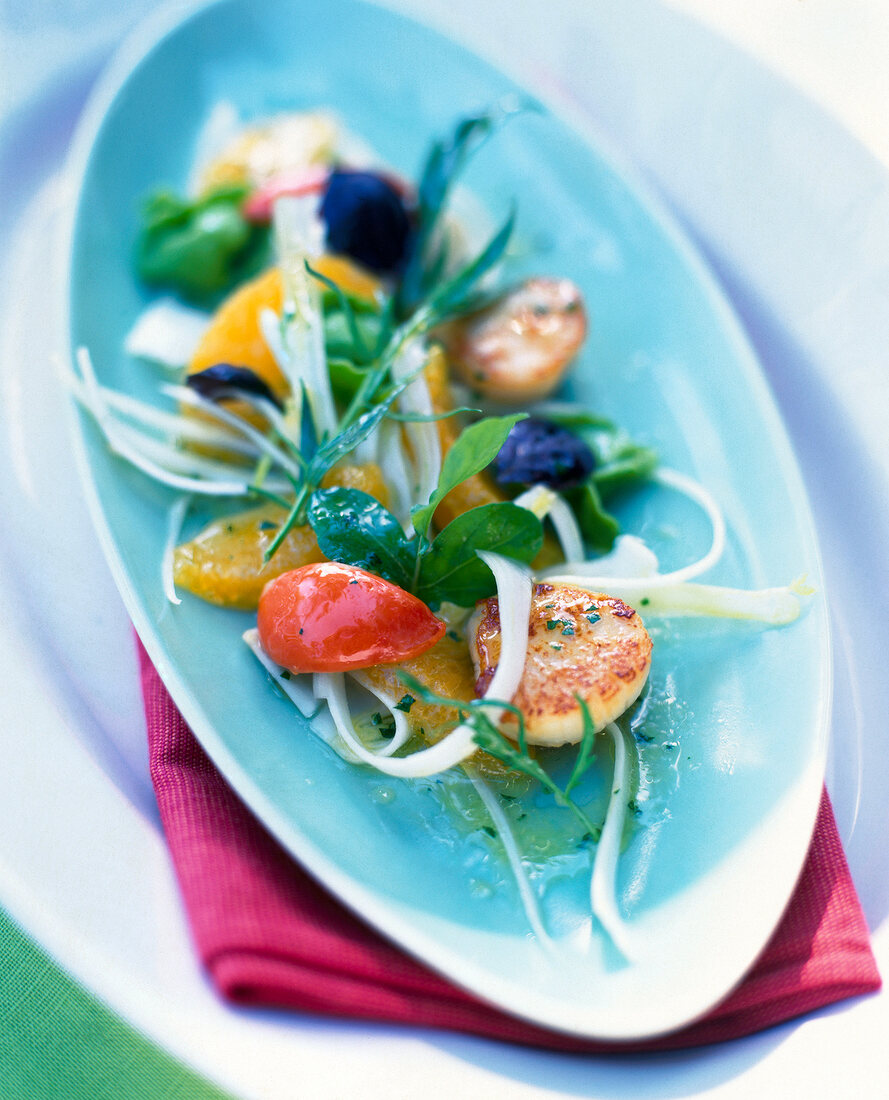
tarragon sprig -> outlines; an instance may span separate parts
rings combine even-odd
[[[474,729],[474,740],[478,747],[512,769],[520,772],[539,782],[553,797],[557,804],[570,811],[577,819],[591,839],[596,842],[601,834],[601,826],[591,821],[587,814],[571,797],[570,793],[595,760],[594,745],[596,735],[595,728],[586,703],[579,696],[575,696],[583,713],[583,733],[572,773],[565,787],[561,788],[539,762],[529,753],[523,713],[512,704],[484,698],[467,701],[444,697],[431,690],[410,674],[400,669],[398,676],[414,696],[426,702],[456,709],[463,723]],[[515,743],[504,735],[486,711],[493,709],[511,712],[517,719],[517,739]]]

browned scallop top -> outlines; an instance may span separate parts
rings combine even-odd
[[[614,720],[636,700],[644,685],[650,669],[652,642],[638,614],[621,600],[602,593],[593,594],[568,585],[537,584],[534,589],[528,631],[528,650],[520,686],[512,701],[523,713],[530,742],[551,745],[578,741],[583,733],[582,714],[576,695],[585,700],[597,729]],[[501,643],[498,601],[495,596],[479,603],[469,627],[470,644],[477,674],[476,691],[481,696],[490,682],[500,657]]]

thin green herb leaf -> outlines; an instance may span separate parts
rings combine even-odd
[[[300,380],[299,387],[300,391],[299,400],[299,429],[298,433],[300,454],[303,461],[310,459],[314,456],[318,448],[318,437],[309,394],[304,381]]]
[[[600,829],[570,797],[567,791],[562,790],[538,761],[528,753],[523,713],[513,705],[496,700],[476,699],[468,702],[440,696],[408,673],[399,670],[399,678],[415,696],[425,702],[456,708],[460,716],[460,720],[474,728],[474,741],[482,749],[509,767],[533,778],[552,794],[557,803],[572,812],[591,835],[598,836]],[[498,729],[484,711],[493,707],[511,712],[517,717],[518,744],[513,743]]]
[[[537,414],[562,426],[577,432],[586,438],[588,429],[609,433],[617,432],[617,427],[613,421],[577,406],[552,402],[554,403],[545,403],[536,410]]]
[[[620,530],[619,523],[603,506],[595,481],[590,477],[582,486],[565,491],[564,495],[573,509],[585,541],[589,546],[604,553],[611,549]]]
[[[297,494],[286,519],[275,538],[264,553],[263,559],[266,563],[272,558],[293,527],[298,525],[301,520],[308,493],[307,487],[303,486]]]
[[[390,410],[387,414],[387,419],[409,423],[423,423],[436,422],[462,414],[478,414],[481,410],[468,407],[460,407],[443,412],[428,414],[394,412]]]
[[[269,491],[258,485],[251,485],[249,488],[251,494],[272,502],[289,511],[292,505],[292,502],[276,493]]]
[[[596,737],[596,730],[587,703],[579,695],[575,694],[575,698],[581,710],[583,727],[583,731],[573,769],[565,787],[566,796],[579,783],[582,777],[595,760],[594,746]]]
[[[515,223],[515,210],[512,210],[506,220],[481,252],[452,278],[430,296],[428,304],[425,308],[433,317],[432,323],[436,324],[454,314],[467,310],[472,304],[471,295],[478,282],[502,259],[512,235]]]
[[[344,292],[336,282],[312,267],[308,260],[304,260],[305,268],[310,275],[331,291],[337,297],[340,312],[344,318],[351,337],[353,347],[356,353],[354,357],[361,362],[366,362],[370,357],[370,349],[358,324],[356,314],[350,301]]]
[[[387,346],[392,339],[395,329],[395,297],[389,297],[385,300],[380,316],[380,328],[375,346],[373,350],[373,359],[377,360],[381,358]]]
[[[486,716],[480,715],[474,738],[475,744],[508,766],[538,780],[547,791],[552,794],[557,804],[571,811],[586,830],[594,834],[598,828],[578,805],[555,782],[540,764],[509,741]]]
[[[334,465],[352,451],[373,432],[386,415],[391,404],[404,387],[402,385],[390,393],[386,400],[376,405],[367,412],[358,417],[350,426],[319,448],[310,465],[309,478],[314,484],[318,484],[325,473]]]
[[[398,289],[397,301],[398,313],[402,318],[413,312],[441,276],[446,260],[443,247],[439,245],[434,254],[430,254],[449,194],[456,180],[472,153],[477,150],[499,122],[509,116],[503,107],[499,106],[488,111],[460,120],[449,137],[434,143],[430,149],[418,182],[416,224],[413,246]]]

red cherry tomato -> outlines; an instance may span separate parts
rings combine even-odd
[[[258,629],[261,646],[273,661],[295,673],[344,671],[404,660],[426,651],[442,637],[447,627],[421,601],[394,584],[356,567],[334,562],[323,562],[294,569],[268,582],[261,595],[258,610]]]

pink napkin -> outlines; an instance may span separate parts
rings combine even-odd
[[[237,1004],[281,1007],[334,1016],[441,1028],[562,1051],[660,1050],[689,1047],[749,1034],[831,1003],[877,990],[881,986],[867,929],[843,853],[827,794],[823,796],[811,849],[791,903],[773,937],[741,985],[705,1019],[666,1037],[630,1045],[580,1040],[534,1026],[507,1015],[454,986],[402,952],[356,918],[303,871],[242,804],[220,776],[189,730],[140,644],[139,648],[152,777],[166,835],[200,957],[219,993]]]

